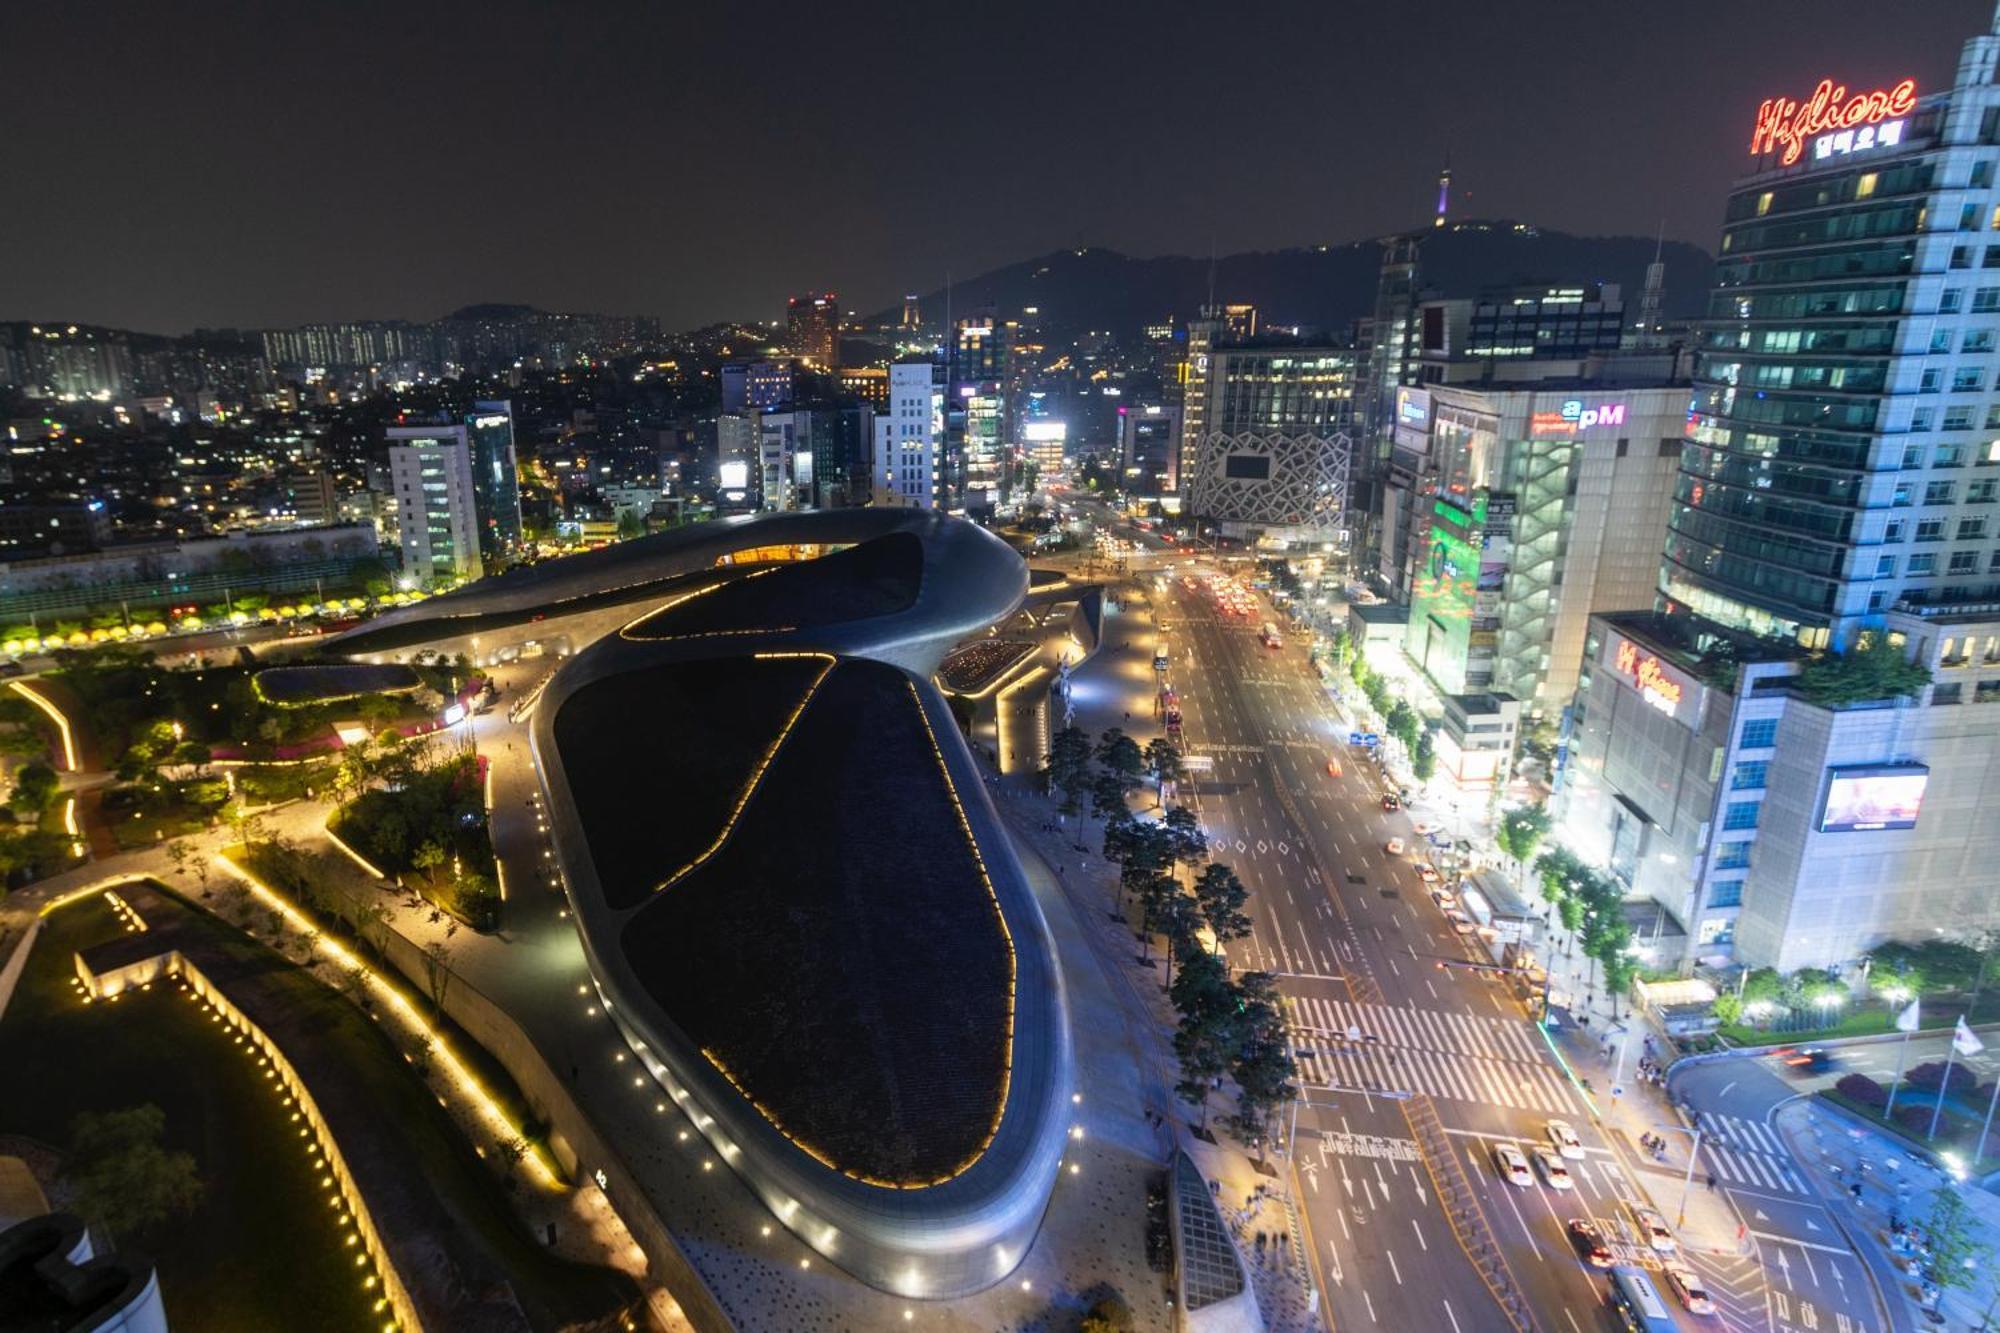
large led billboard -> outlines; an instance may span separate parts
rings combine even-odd
[[[1821,832],[1866,831],[1914,828],[1928,780],[1928,768],[1922,764],[1839,768],[1831,769],[1819,827]]]

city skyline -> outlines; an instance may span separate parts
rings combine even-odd
[[[39,182],[43,203],[0,221],[0,252],[10,256],[10,318],[60,319],[164,333],[372,318],[427,319],[476,300],[659,315],[670,328],[733,318],[780,318],[788,293],[833,288],[858,312],[1053,248],[1096,245],[1136,255],[1221,253],[1358,240],[1422,224],[1449,158],[1456,216],[1510,217],[1583,234],[1653,234],[1713,247],[1726,183],[1746,169],[1756,107],[1767,96],[1804,96],[1825,75],[1867,88],[1914,76],[1920,91],[1948,84],[1955,42],[1984,23],[1984,5],[1955,0],[1883,20],[1878,6],[1818,5],[1808,25],[1783,12],[1615,16],[1570,3],[1500,16],[1441,0],[1416,17],[1304,12],[1221,30],[1178,7],[1131,20],[1070,12],[975,34],[975,16],[761,11],[754,31],[729,14],[580,21],[547,13],[432,10],[416,19],[353,7],[283,23],[218,21],[176,59],[178,29],[140,7],[63,14],[17,11],[0,22],[8,49],[41,54],[19,79],[20,122],[5,151],[11,179]],[[1243,100],[1189,101],[1172,90],[1200,84],[1190,51]],[[942,109],[967,98],[986,103],[987,144]],[[1496,126],[1479,108],[1498,100],[1511,119]],[[1707,33],[1727,18],[1734,39],[1719,45]],[[1448,39],[1405,42],[1405,29]]]

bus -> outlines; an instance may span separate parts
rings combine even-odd
[[[1282,647],[1282,638],[1279,630],[1275,623],[1266,622],[1262,627],[1262,640],[1266,647],[1276,649]]]
[[[1609,1305],[1622,1327],[1634,1333],[1677,1333],[1677,1326],[1659,1293],[1646,1273],[1641,1268],[1620,1265],[1612,1268],[1607,1276]]]

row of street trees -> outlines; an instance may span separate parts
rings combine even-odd
[[[1249,934],[1248,891],[1228,865],[1209,861],[1209,844],[1192,810],[1178,804],[1166,806],[1158,819],[1138,817],[1127,800],[1148,775],[1163,788],[1180,777],[1180,757],[1172,744],[1156,738],[1143,748],[1117,728],[1107,729],[1094,746],[1083,731],[1070,726],[1055,736],[1045,776],[1067,816],[1080,816],[1088,794],[1093,815],[1103,820],[1102,852],[1119,869],[1120,908],[1134,900],[1141,913],[1142,940],[1149,954],[1154,934],[1166,937],[1166,987],[1180,1016],[1173,1040],[1182,1075],[1176,1093],[1199,1110],[1205,1133],[1210,1095],[1226,1076],[1237,1084],[1240,1096],[1229,1126],[1248,1144],[1263,1149],[1278,1110],[1295,1095],[1294,1072],[1273,977],[1258,971],[1231,977],[1221,946]],[[1204,928],[1214,940],[1211,948],[1201,938]]]
[[[1639,965],[1628,951],[1634,934],[1622,910],[1623,894],[1616,882],[1588,865],[1565,848],[1556,845],[1534,861],[1543,898],[1553,907],[1564,929],[1601,971],[1605,988],[1612,1000],[1615,1019],[1618,1001],[1638,975]]]
[[[1427,782],[1435,772],[1436,758],[1431,730],[1407,701],[1392,696],[1387,683],[1360,655],[1350,655],[1342,648],[1338,650],[1349,665],[1349,673],[1376,713],[1383,718],[1385,729],[1402,743],[1411,757],[1412,776],[1419,782]]]

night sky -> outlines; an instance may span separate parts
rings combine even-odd
[[[65,319],[167,332],[354,318],[430,318],[475,300],[661,316],[671,329],[729,317],[779,318],[787,291],[834,287],[854,310],[1061,246],[1100,245],[1138,254],[1223,252],[1360,238],[1420,222],[1449,149],[1463,215],[1507,216],[1583,233],[1666,233],[1713,249],[1724,189],[1744,163],[1756,102],[1773,93],[1803,96],[1823,74],[1866,88],[1914,74],[1922,91],[1948,84],[1963,41],[1991,21],[1989,0],[1681,0],[1179,3],[671,3],[58,3],[0,6],[6,113],[0,128],[0,318]]]

